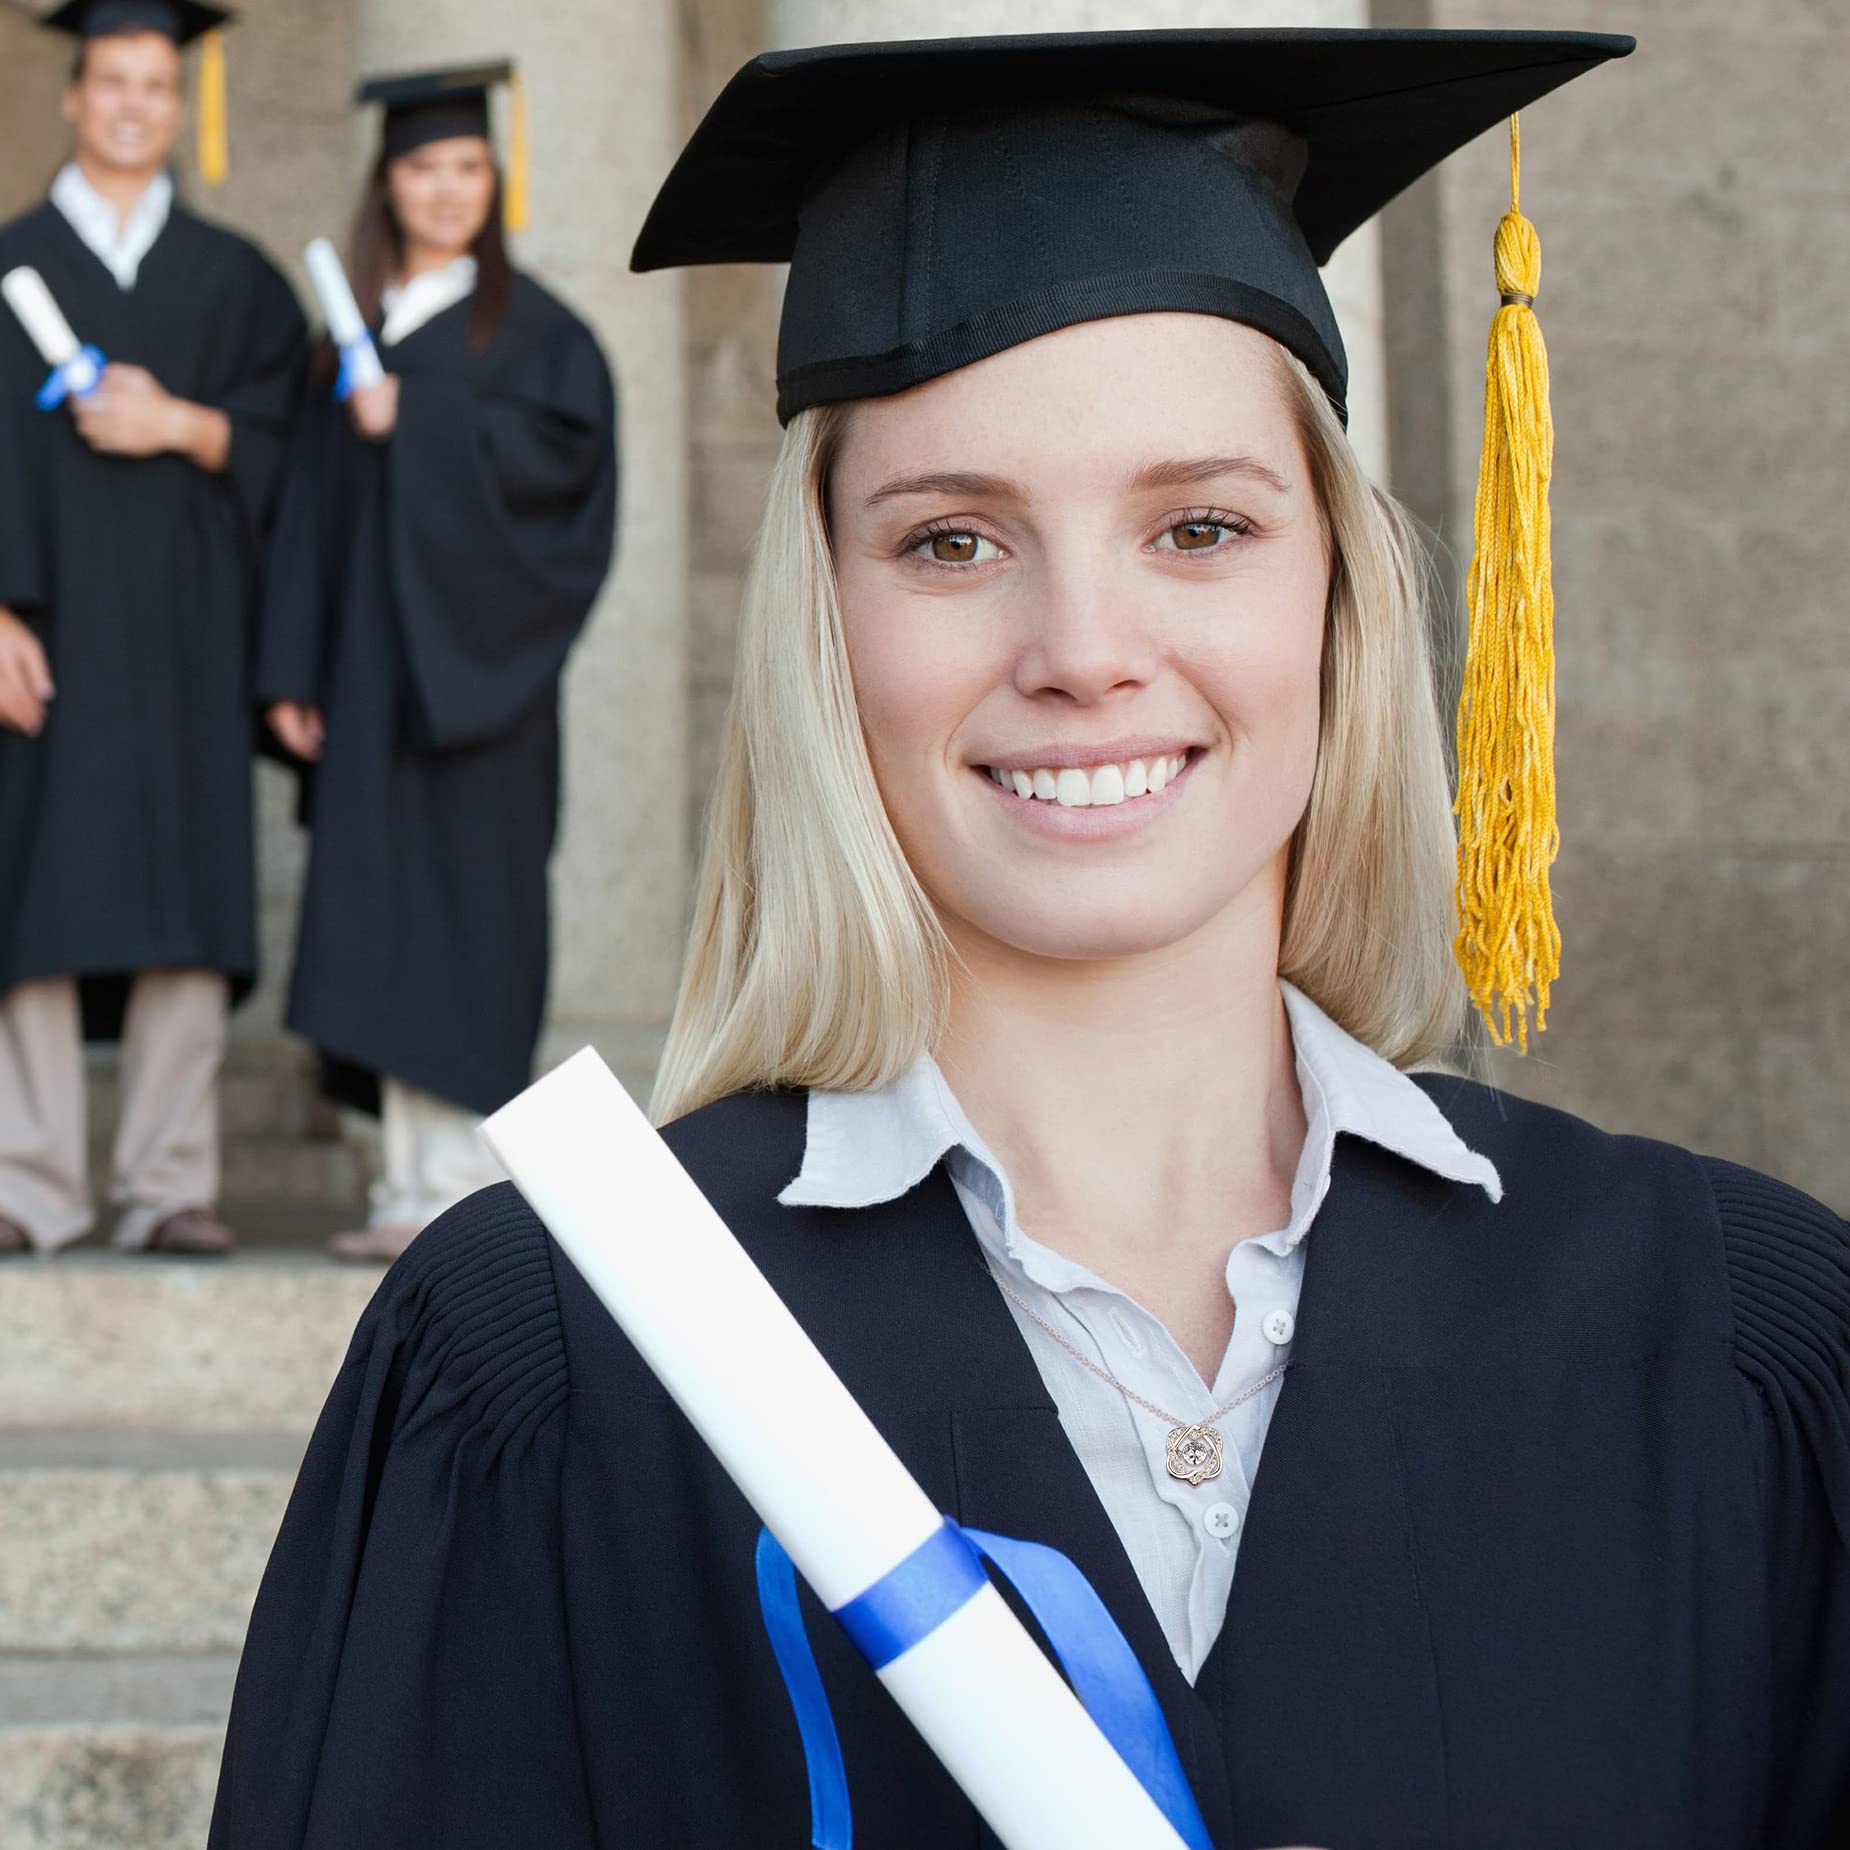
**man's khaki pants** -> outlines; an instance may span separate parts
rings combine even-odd
[[[120,1208],[112,1237],[119,1248],[142,1248],[162,1221],[183,1209],[215,1206],[219,1180],[217,1081],[225,1050],[228,984],[218,971],[156,970],[138,974],[130,991],[120,1055],[120,1107],[111,1163],[110,1199]],[[86,1233],[96,1220],[88,1182],[86,1109],[79,992],[74,979],[30,981],[0,995],[0,1215],[19,1225],[40,1251],[53,1251]]]

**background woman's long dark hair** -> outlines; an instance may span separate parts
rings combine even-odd
[[[404,242],[390,203],[386,176],[387,160],[383,155],[376,163],[363,190],[349,238],[348,273],[358,306],[369,327],[377,324],[384,289],[402,266]],[[507,253],[502,220],[502,180],[498,164],[487,217],[470,248],[477,264],[476,282],[470,305],[467,343],[470,350],[478,353],[491,344],[504,323],[512,293],[513,271]],[[318,346],[317,369],[324,383],[331,383],[338,369],[338,355],[324,334]]]

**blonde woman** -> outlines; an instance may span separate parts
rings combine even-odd
[[[1311,262],[1404,179],[1437,110],[1456,141],[1624,45],[1573,36],[1198,34],[822,50],[755,61],[715,106],[644,228],[638,264],[793,252],[779,368],[787,435],[761,533],[685,981],[656,1100],[670,1142],[927,1489],[958,1521],[1054,1545],[1084,1569],[1147,1670],[1214,1845],[1823,1845],[1843,1823],[1850,1745],[1845,1229],[1821,1207],[1762,1177],[1596,1129],[1427,1070],[1459,1042],[1465,999],[1449,955],[1452,830],[1414,546],[1343,436],[1341,355]],[[800,1844],[809,1825],[804,1766],[756,1607],[748,1509],[516,1195],[501,1189],[448,1215],[385,1282],[317,1435],[252,1624],[214,1832],[216,1844]],[[833,1626],[815,1629],[865,1843],[972,1846],[992,1840]]]

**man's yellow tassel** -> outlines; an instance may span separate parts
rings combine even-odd
[[[228,171],[226,59],[222,32],[213,28],[201,40],[197,93],[197,146],[199,174],[206,183],[214,186],[225,181]]]
[[[524,85],[520,73],[516,70],[509,78],[509,155],[504,187],[503,222],[508,232],[526,229],[529,217],[527,119]]]
[[[1459,850],[1457,957],[1474,1001],[1499,1046],[1515,1038],[1526,1053],[1532,1005],[1538,1032],[1545,1028],[1551,983],[1559,973],[1560,936],[1552,911],[1549,871],[1560,844],[1555,805],[1553,605],[1548,497],[1553,447],[1546,351],[1532,305],[1540,280],[1540,247],[1535,229],[1520,212],[1518,122],[1510,119],[1512,203],[1495,236],[1496,275],[1502,302],[1489,337],[1485,431],[1474,517],[1474,555],[1468,580],[1469,644],[1457,725]]]

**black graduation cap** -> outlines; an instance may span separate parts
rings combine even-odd
[[[1348,234],[1449,153],[1570,79],[1632,49],[1630,37],[1576,32],[1221,29],[1053,34],[821,47],[763,54],[742,67],[711,107],[663,185],[633,249],[633,269],[735,261],[789,261],[778,353],[779,419],[821,403],[895,392],[1081,320],[1167,309],[1219,314],[1260,328],[1302,359],[1341,407],[1347,363],[1318,268]]]
[[[228,9],[194,0],[68,0],[39,22],[46,27],[86,40],[110,35],[152,31],[164,35],[182,48],[211,30],[234,22],[235,15]]]
[[[356,94],[358,104],[377,103],[384,105],[383,153],[392,159],[429,142],[460,136],[490,136],[489,95],[494,86],[512,81],[513,69],[507,61],[376,77],[363,81]]]

